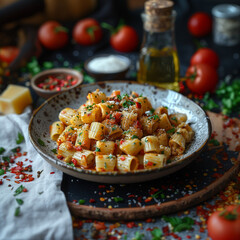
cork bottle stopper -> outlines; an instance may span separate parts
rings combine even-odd
[[[146,19],[145,26],[144,26],[146,30],[151,31],[161,32],[169,30],[171,28],[172,20],[172,12],[174,3],[172,1],[164,0],[150,0],[145,2],[145,9]]]

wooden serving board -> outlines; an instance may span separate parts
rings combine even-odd
[[[186,209],[206,200],[215,195],[220,191],[224,189],[232,178],[236,177],[240,169],[240,157],[239,153],[240,149],[240,132],[239,128],[240,124],[240,120],[236,119],[232,120],[224,119],[222,115],[209,112],[209,116],[212,122],[214,139],[218,141],[212,141],[208,144],[208,148],[204,150],[198,158],[189,165],[176,173],[170,175],[156,180],[143,183],[124,185],[112,185],[89,182],[69,176],[65,174],[63,180],[62,187],[67,199],[69,208],[72,214],[85,218],[114,221],[125,220],[133,220],[154,217],[175,212]],[[82,204],[77,203],[80,199]],[[219,141],[220,145],[216,146]]]

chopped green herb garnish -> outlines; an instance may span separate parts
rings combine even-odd
[[[177,118],[176,117],[173,117],[170,119],[174,121],[177,122]]]
[[[115,131],[117,128],[116,127],[112,127],[112,131]]]
[[[158,228],[154,228],[152,232],[151,230],[151,234],[153,238],[151,239],[154,240],[161,240],[161,239],[163,235],[163,234],[162,230]]]
[[[23,142],[24,141],[24,137],[19,131],[18,134],[18,138],[16,140],[16,144],[19,144]]]
[[[138,140],[138,136],[134,135],[130,138],[132,139],[136,139],[137,138]]]
[[[2,147],[0,147],[0,154],[4,153],[5,151],[6,150]]]
[[[107,105],[108,108],[111,109],[114,107],[114,104],[110,105]]]
[[[135,234],[134,238],[131,240],[143,240],[144,234],[137,231]]]
[[[173,128],[167,131],[165,132],[168,133],[174,133],[175,132],[175,128]]]
[[[72,163],[67,163],[67,165],[69,165],[73,167],[74,167],[76,166]]]
[[[114,197],[114,201],[117,203],[122,202],[125,200],[121,197]]]
[[[96,147],[95,153],[96,152],[100,152],[100,148]]]
[[[119,95],[117,95],[118,100],[120,100],[121,102],[122,98],[120,95]]]
[[[16,216],[16,217],[20,215],[20,207],[18,206],[15,210],[14,216]]]
[[[215,146],[219,146],[220,145],[219,141],[215,139],[211,139],[210,141],[209,139],[209,143],[214,145]]]
[[[85,204],[85,200],[81,199],[77,202],[81,205]]]
[[[57,149],[52,149],[51,151],[55,154],[57,154]]]
[[[23,192],[24,186],[22,185],[16,189],[15,192],[14,196],[16,196]]]
[[[21,199],[16,199],[17,203],[20,205],[21,205],[25,202]]]
[[[0,169],[0,176],[6,173],[5,172],[3,169]]]
[[[128,107],[136,104],[136,103],[132,101],[127,101],[125,100],[122,105],[123,105],[124,108],[130,108]]]
[[[150,119],[154,119],[155,120],[160,119],[158,115],[154,115],[147,118]]]
[[[130,133],[130,130],[126,130],[128,131],[124,131],[123,134],[127,134]]]
[[[104,163],[104,167],[106,170],[107,166],[107,163],[105,161]]]
[[[10,162],[10,157],[8,156],[3,156],[2,159],[4,161]]]
[[[20,147],[17,147],[10,150],[14,153],[20,152],[19,151],[22,149]]]
[[[102,100],[100,101],[103,103],[106,101]]]
[[[38,142],[41,146],[45,146],[44,140],[43,142],[39,137]]]
[[[191,230],[194,223],[194,220],[192,218],[188,217],[181,218],[177,217],[171,217],[163,216],[163,219],[167,222],[168,222],[172,225],[174,233],[175,232],[180,232],[186,230]]]

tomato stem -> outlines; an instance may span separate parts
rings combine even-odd
[[[60,26],[58,26],[54,28],[55,33],[64,32],[68,32],[68,29],[66,27]]]

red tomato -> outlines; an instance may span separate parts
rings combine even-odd
[[[201,48],[195,52],[193,56],[192,56],[190,61],[191,65],[201,64],[202,63],[213,66],[214,68],[218,68],[219,64],[219,58],[217,54],[212,49],[208,48]]]
[[[7,62],[8,64],[12,62],[18,55],[19,53],[19,49],[17,47],[13,46],[8,46],[0,48],[0,61]]]
[[[90,45],[94,44],[98,42],[102,39],[102,30],[98,22],[94,19],[90,18],[88,18],[78,21],[74,27],[73,32],[73,37],[76,42],[82,45]]]
[[[209,218],[207,223],[209,236],[214,240],[239,240],[240,238],[240,205],[231,205],[226,208],[223,212],[218,211],[213,213]]]
[[[216,69],[209,65],[203,64],[199,64],[191,66],[187,69],[186,76],[186,83],[188,88],[193,92],[199,94],[203,94],[210,91],[210,92],[214,90],[217,84],[218,80],[218,75]]]
[[[67,29],[55,21],[48,21],[41,25],[38,31],[38,36],[39,40],[43,46],[51,50],[54,50],[59,49],[63,47],[67,44],[68,40],[68,38]]]
[[[188,29],[189,31],[193,36],[200,37],[204,36],[210,33],[212,28],[212,21],[211,17],[207,14],[203,12],[198,12],[194,14],[193,14],[188,21]]]
[[[116,32],[111,35],[110,42],[111,46],[116,50],[122,52],[130,52],[136,49],[138,45],[138,41],[139,42],[137,33],[133,27],[125,25],[121,27],[120,28],[117,32]]]

